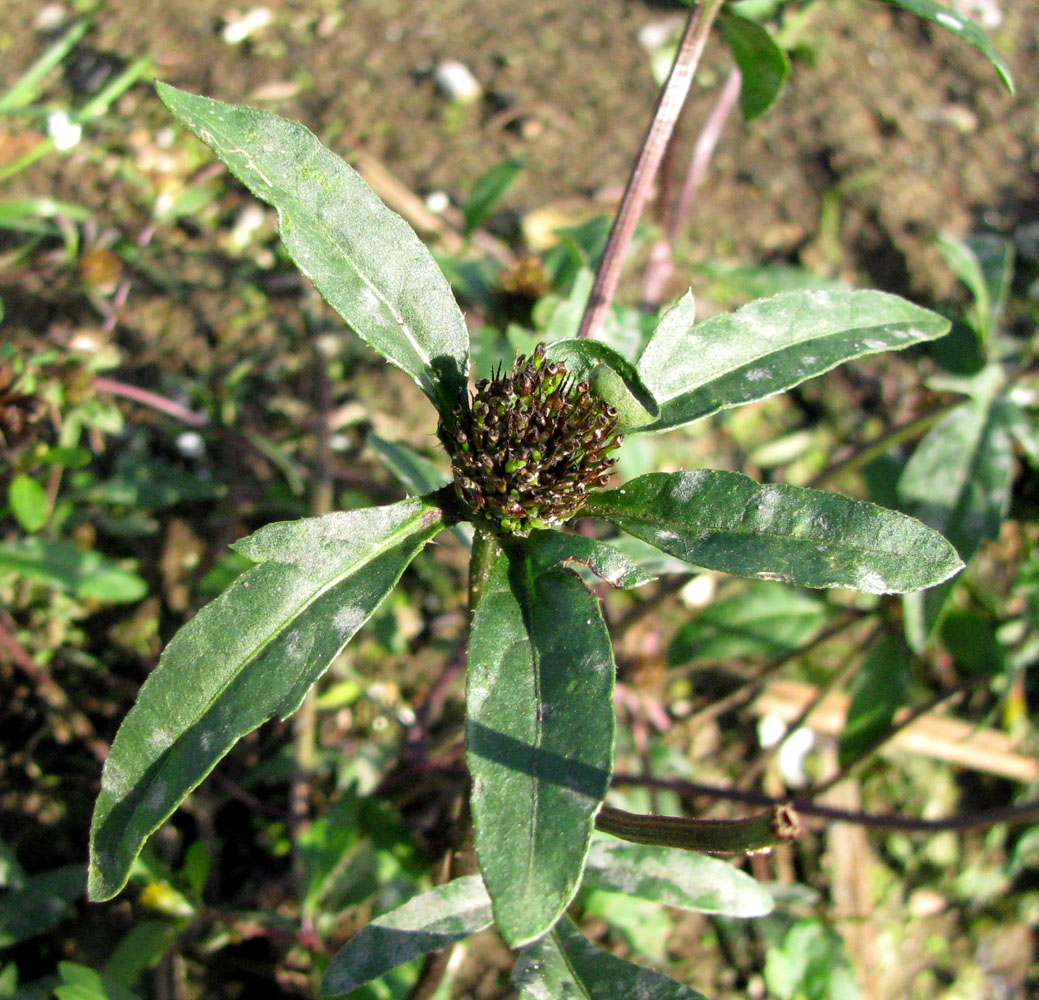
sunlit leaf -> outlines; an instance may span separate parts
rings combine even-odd
[[[472,807],[477,855],[491,897],[498,930],[515,948],[547,932],[576,893],[597,810],[607,790],[611,769],[614,726],[612,649],[597,600],[572,572],[555,568],[539,569],[531,555],[521,548],[498,557],[474,617],[468,657],[467,700],[467,758],[473,781]]]
[[[283,242],[294,260],[332,306],[370,346],[410,375],[445,415],[464,400],[468,365],[468,332],[461,313],[438,266],[411,228],[381,202],[359,175],[302,125],[266,112],[199,97],[158,82],[158,94],[176,117],[208,145],[249,190],[278,210]]]
[[[8,501],[12,512],[24,530],[30,532],[39,531],[47,522],[50,512],[50,502],[45,489],[37,480],[27,474],[17,474],[10,482],[8,488]]]
[[[873,291],[816,290],[783,293],[753,302],[731,313],[717,315],[693,324],[691,295],[684,296],[662,319],[635,367],[660,406],[660,418],[636,430],[643,432],[663,430],[696,421],[718,411],[758,399],[792,387],[852,359],[883,351],[900,349],[944,335],[951,325],[947,319],[890,294]]]
[[[305,521],[271,524],[235,545],[236,550],[259,564],[237,578],[224,594],[201,610],[171,641],[119,729],[105,765],[91,832],[90,894],[93,899],[107,899],[120,890],[143,843],[240,738],[274,715],[285,717],[294,712],[312,684],[377,607],[422,545],[443,527],[442,511],[430,501],[415,499],[385,507],[335,513]]]
[[[738,473],[703,469],[688,472],[647,474],[613,490],[592,494],[582,513],[607,519],[618,527],[694,565],[742,576],[784,581],[812,588],[845,587],[871,593],[904,592],[934,585],[955,573],[962,565],[951,545],[941,535],[908,516],[844,496],[781,484],[761,485]]]

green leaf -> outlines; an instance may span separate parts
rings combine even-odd
[[[113,982],[127,987],[131,986],[149,969],[154,967],[175,944],[183,925],[167,920],[144,920],[132,927],[107,958],[103,970],[104,976]]]
[[[83,864],[74,864],[61,867],[26,878],[20,887],[6,892],[0,899],[0,948],[6,948],[51,929],[63,919],[72,904],[83,896],[85,888],[85,873]]]
[[[8,488],[8,500],[12,513],[26,532],[37,532],[46,525],[50,512],[50,503],[45,489],[37,480],[26,474],[19,474],[12,479]]]
[[[947,7],[942,6],[929,0],[886,0],[891,4],[931,21],[948,30],[983,53],[992,64],[1009,92],[1013,94],[1015,89],[1009,68],[996,51],[985,32],[971,19]]]
[[[986,539],[996,538],[1009,507],[1013,462],[1011,431],[1014,418],[1013,410],[1000,395],[994,398],[983,394],[951,410],[920,442],[900,476],[897,489],[901,508],[946,536],[964,561],[968,561]],[[953,586],[950,582],[906,602],[906,632],[912,646],[919,651],[932,635]]]
[[[409,226],[386,207],[357,173],[301,125],[266,112],[199,97],[158,82],[158,95],[177,118],[207,144],[249,190],[278,210],[283,241],[294,261],[333,307],[370,346],[410,375],[445,416],[465,398],[468,364],[468,332],[461,313],[437,264]]]
[[[729,46],[742,75],[740,106],[745,120],[749,121],[761,115],[771,107],[781,90],[789,71],[789,60],[764,26],[723,8],[719,17],[719,25],[723,38]]]
[[[558,530],[534,530],[526,542],[527,550],[538,572],[549,569],[556,565],[573,563],[585,567],[601,579],[616,587],[629,589],[640,586],[655,579],[621,551],[606,543],[581,535],[568,534]]]
[[[523,952],[513,971],[513,982],[520,992],[521,1000],[634,1000],[706,1000],[701,994],[656,971],[645,969],[600,950],[584,937],[565,916],[551,932]]]
[[[618,427],[621,431],[645,425],[659,414],[657,403],[632,364],[615,350],[602,342],[584,339],[569,339],[554,342],[548,346],[547,355],[549,359],[564,362],[570,375],[581,381],[587,381],[595,394],[618,410]]]
[[[974,300],[973,320],[983,345],[989,345],[998,328],[1013,275],[1014,244],[1009,240],[994,235],[981,235],[962,240],[943,235],[938,237],[938,247],[945,261],[969,289]]]
[[[845,723],[839,738],[839,761],[842,769],[864,756],[880,743],[890,730],[896,712],[905,702],[908,690],[909,666],[902,643],[890,636],[885,636],[874,645],[857,675]]]
[[[746,591],[706,607],[678,630],[668,650],[669,664],[676,666],[694,662],[735,658],[771,658],[786,655],[802,647],[826,620],[829,612],[826,604],[815,598],[784,585],[763,583],[751,583]]]
[[[738,473],[701,469],[674,473],[653,473],[637,478],[618,489],[592,494],[581,513],[605,518],[618,527],[694,565],[742,576],[784,581],[812,588],[845,587],[871,593],[904,592],[934,585],[963,567],[952,546],[936,532],[906,515],[838,495],[781,484],[763,486]]]
[[[597,834],[587,857],[583,884],[587,887],[628,895],[682,909],[742,918],[763,916],[771,912],[774,904],[771,895],[749,876],[725,861],[680,849],[634,844]]]
[[[59,969],[62,979],[62,984],[54,988],[54,994],[57,1000],[137,1000],[137,996],[127,989],[88,967],[72,962],[60,962]]]
[[[637,370],[660,406],[660,417],[637,432],[659,431],[687,424],[722,410],[785,390],[851,359],[886,350],[900,349],[941,336],[950,329],[948,319],[882,292],[817,290],[784,293],[750,303],[732,313],[716,315],[693,326],[693,297],[688,293],[664,316],[637,363]]]
[[[376,918],[351,939],[333,958],[324,976],[321,993],[328,996],[347,993],[405,963],[428,953],[440,950],[490,926],[493,921],[490,898],[479,876],[465,876],[414,897],[401,906]]]
[[[524,159],[510,159],[494,166],[475,181],[468,200],[463,208],[464,226],[464,234],[468,237],[487,219],[515,181],[525,166]]]
[[[23,576],[61,589],[80,599],[94,599],[115,603],[130,603],[138,600],[147,593],[147,583],[136,574],[124,569],[94,550],[82,550],[69,541],[50,542],[34,536],[0,543],[0,570],[11,570]]]
[[[287,717],[297,709],[307,691],[384,598],[418,550],[443,527],[442,511],[428,500],[411,499],[385,507],[335,513],[305,521],[274,523],[235,544],[234,549],[260,564],[238,577],[224,594],[201,610],[171,641],[119,729],[104,767],[91,833],[90,898],[107,900],[121,889],[144,842],[239,739],[275,715]]]
[[[492,898],[497,926],[506,942],[515,948],[545,933],[556,922],[576,892],[597,811],[607,789],[611,772],[614,728],[612,646],[596,599],[571,572],[556,568],[540,569],[531,553],[520,547],[497,558],[474,616],[468,656],[467,699],[467,758],[473,781],[472,802],[476,849],[483,877]]]

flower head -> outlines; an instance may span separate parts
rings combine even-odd
[[[474,519],[488,524],[495,531],[525,536],[534,528],[554,526],[574,516],[592,488],[605,485],[615,460],[610,454],[621,443],[615,410],[592,393],[587,383],[569,376],[565,363],[546,360],[545,344],[539,344],[531,356],[520,355],[506,374],[500,368],[493,379],[477,381],[468,406],[456,406],[451,427],[441,421],[439,434],[452,459],[457,494]]]

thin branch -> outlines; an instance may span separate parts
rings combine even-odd
[[[623,263],[661,161],[690,88],[712,26],[723,0],[704,0],[691,14],[670,74],[662,90],[649,128],[627,186],[599,268],[595,284],[589,299],[578,336],[594,339],[599,335],[616,292]]]
[[[754,806],[777,807],[789,804],[801,815],[854,824],[873,829],[932,834],[937,832],[982,829],[1003,823],[1014,825],[1036,822],[1039,818],[1039,800],[1032,800],[1012,806],[959,814],[939,819],[929,820],[889,814],[878,814],[847,810],[821,805],[809,798],[801,797],[777,798],[760,792],[703,784],[677,779],[654,778],[620,773],[614,773],[612,781],[615,786],[634,786],[670,790],[682,796],[703,796],[732,801]]]

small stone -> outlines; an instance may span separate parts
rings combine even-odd
[[[462,104],[471,104],[479,100],[483,92],[483,88],[470,69],[462,62],[451,58],[437,63],[433,73],[434,83],[444,96],[450,100]]]
[[[244,14],[234,13],[230,14],[221,32],[222,39],[228,44],[239,44],[269,26],[274,20],[273,12],[269,8],[263,7],[255,7]]]

